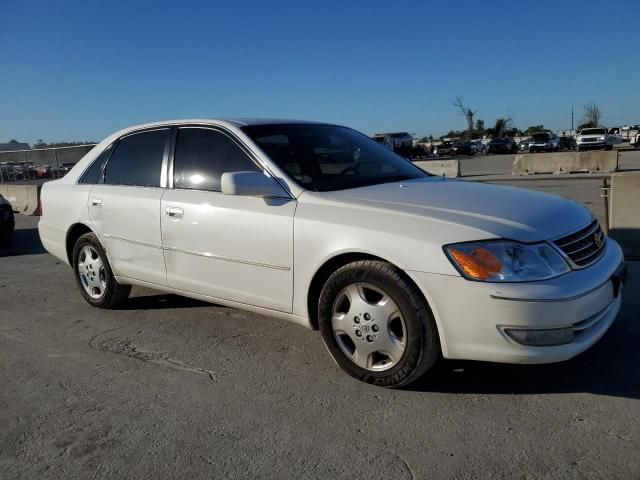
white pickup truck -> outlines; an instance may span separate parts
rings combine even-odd
[[[590,149],[598,149],[611,150],[614,144],[618,143],[615,135],[609,134],[607,129],[603,127],[596,128],[585,128],[580,131],[576,138],[577,147],[577,151],[582,151]]]

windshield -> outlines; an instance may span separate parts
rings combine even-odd
[[[503,144],[507,142],[507,139],[503,138],[495,138],[491,140],[490,143],[495,144]]]
[[[591,128],[587,129],[583,129],[580,134],[583,135],[602,135],[606,134],[606,130],[601,128]]]
[[[267,153],[273,161],[305,189],[316,191],[331,191],[427,177],[428,175],[405,159],[399,156],[367,137],[349,128],[329,125],[299,124],[248,125],[242,130]]]

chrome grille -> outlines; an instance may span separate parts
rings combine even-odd
[[[606,243],[606,236],[598,223],[595,219],[590,225],[576,232],[556,240],[553,242],[569,259],[575,267],[582,268],[591,265],[603,254]]]

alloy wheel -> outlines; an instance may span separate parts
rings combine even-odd
[[[379,288],[367,283],[355,283],[347,286],[338,294],[333,304],[331,321],[334,335],[341,350],[351,361],[360,367],[372,371],[383,371],[393,367],[399,362],[403,355],[406,347],[407,333],[405,322],[398,306],[388,294]]]
[[[77,267],[82,286],[90,297],[97,299],[101,298],[104,294],[106,290],[106,277],[104,265],[102,259],[96,250],[90,246],[84,246],[80,251],[78,258],[78,262]]]

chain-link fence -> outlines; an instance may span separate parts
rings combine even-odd
[[[76,146],[0,152],[0,183],[62,177],[88,152],[95,146],[91,144]]]

